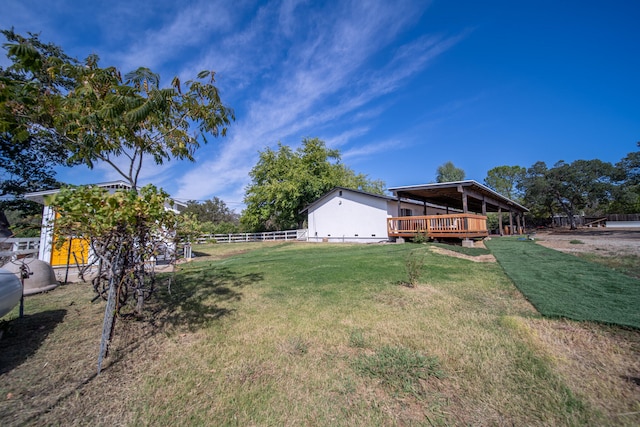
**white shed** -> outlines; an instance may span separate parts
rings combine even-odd
[[[361,243],[387,241],[388,237],[387,228],[387,218],[402,216],[431,215],[446,213],[445,209],[429,204],[407,201],[401,201],[399,206],[398,200],[392,196],[381,195],[340,187],[336,187],[308,206],[303,212],[307,211],[308,235],[308,241],[319,242],[357,242]]]
[[[56,213],[48,203],[48,197],[61,191],[57,189],[43,191],[28,193],[23,196],[27,199],[34,201],[43,205],[43,215],[41,227],[39,251],[38,259],[49,263],[54,267],[58,267],[78,264],[81,265],[90,263],[91,256],[88,242],[83,239],[68,239],[61,248],[56,248],[54,242],[54,226]],[[118,190],[127,190],[131,188],[129,184],[123,181],[105,182],[91,185],[103,188],[112,193]],[[169,210],[180,211],[177,208],[187,206],[183,203],[168,200],[165,204],[165,209]]]

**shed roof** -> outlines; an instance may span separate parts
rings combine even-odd
[[[49,190],[46,190],[28,193],[24,194],[24,198],[44,205],[46,196],[51,195],[58,193],[61,189],[53,189]],[[121,180],[117,181],[113,181],[101,183],[91,184],[87,184],[90,186],[95,186],[107,189],[113,191],[122,189],[127,190],[131,189],[131,185],[124,181]],[[185,203],[172,200],[173,204],[183,207],[187,206]]]
[[[498,212],[498,209],[520,213],[529,212],[527,208],[483,185],[473,180],[460,181],[428,184],[388,188],[398,198],[403,198],[422,201],[438,205],[457,209],[464,210],[463,194],[467,196],[467,210],[473,212],[483,212],[483,203],[487,212]]]

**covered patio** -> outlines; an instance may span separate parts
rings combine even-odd
[[[399,203],[405,199],[422,202],[425,207],[425,215],[419,216],[400,217],[388,218],[387,225],[389,237],[413,237],[424,233],[430,238],[453,238],[464,239],[479,238],[489,236],[486,221],[488,212],[509,213],[508,225],[503,224],[502,215],[499,215],[499,231],[500,235],[523,234],[525,225],[524,214],[528,209],[512,200],[473,180],[460,181],[390,188]],[[428,202],[446,208],[446,215],[426,215],[426,206]]]

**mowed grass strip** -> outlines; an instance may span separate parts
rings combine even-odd
[[[513,281],[517,287],[542,315],[552,317],[561,317],[583,321],[591,321],[640,328],[640,280],[628,276],[601,265],[539,245],[532,241],[513,238],[497,238],[486,242],[486,246],[490,249],[505,272]]]

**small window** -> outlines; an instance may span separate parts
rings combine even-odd
[[[339,196],[342,197],[343,193],[343,192],[341,189],[339,192]]]
[[[413,213],[411,209],[403,208],[401,208],[400,211],[400,216],[404,217],[405,216],[412,216]]]

